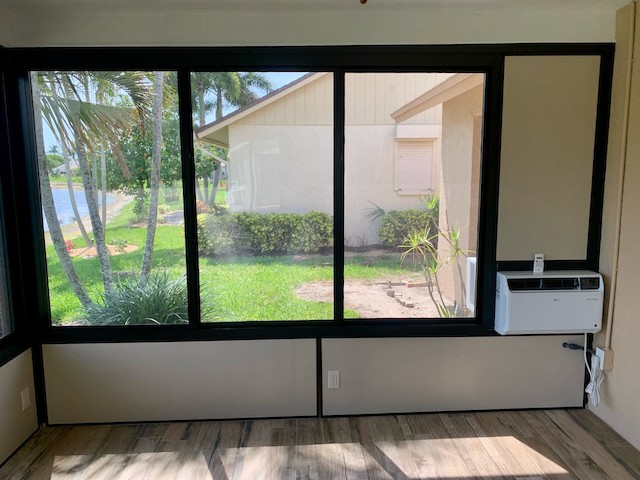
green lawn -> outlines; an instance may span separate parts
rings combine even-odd
[[[295,288],[307,282],[331,281],[333,277],[332,257],[328,256],[307,256],[302,260],[289,256],[264,256],[266,257],[200,258],[200,276],[202,300],[212,306],[213,316],[202,321],[292,320],[333,319],[333,304],[303,300],[294,293]],[[123,208],[117,217],[107,225],[107,243],[118,241],[138,246],[136,251],[111,257],[111,264],[114,272],[139,272],[141,264],[146,233],[144,228],[129,226],[133,217],[133,201]],[[82,307],[71,290],[53,247],[47,246],[49,282],[53,323],[67,323],[83,317]],[[171,276],[178,277],[185,274],[184,228],[180,226],[158,224],[153,261],[154,269],[166,269]],[[345,278],[375,279],[388,274],[397,274],[406,270],[400,266],[396,257],[379,258],[373,264],[370,258],[356,256],[348,259],[345,268]],[[100,299],[101,281],[97,258],[85,259],[77,257],[72,260],[76,270],[86,286],[91,297],[96,301]],[[345,311],[346,318],[357,318],[356,312]],[[79,238],[72,241],[78,245],[83,244]],[[169,205],[173,209],[179,206]]]

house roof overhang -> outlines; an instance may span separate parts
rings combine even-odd
[[[311,72],[280,88],[271,92],[265,96],[221,118],[198,129],[194,132],[195,138],[203,142],[229,148],[229,132],[228,127],[239,120],[259,110],[293,92],[316,80],[328,72]]]
[[[458,96],[482,84],[484,80],[484,74],[478,73],[460,73],[454,75],[400,108],[390,114],[397,124],[409,119],[427,110]]]

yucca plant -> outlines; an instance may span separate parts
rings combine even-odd
[[[153,273],[146,282],[137,279],[126,279],[117,284],[113,292],[105,292],[101,297],[101,301],[90,306],[87,310],[87,322],[94,325],[146,325],[169,324],[188,324],[188,307],[187,284],[184,276],[175,279],[171,278],[168,272],[163,271],[158,273]]]
[[[461,284],[462,304],[465,305],[465,286],[460,263],[460,257],[467,257],[471,252],[460,247],[460,229],[455,227],[450,230],[440,229],[433,235],[428,228],[421,232],[415,231],[409,234],[398,248],[402,250],[401,260],[404,261],[409,255],[415,267],[419,266],[423,272],[429,295],[436,307],[441,317],[446,318],[456,317],[459,309],[454,301],[453,309],[448,306],[443,296],[438,275],[443,268],[455,265]],[[437,240],[440,236],[449,246],[449,255],[445,258],[438,259],[438,253]]]

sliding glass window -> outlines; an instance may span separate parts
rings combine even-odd
[[[333,74],[325,72],[232,72],[195,72],[191,74],[194,144],[201,314],[203,322],[298,320],[333,320]]]
[[[37,154],[37,167],[40,183],[52,324],[59,325],[154,325],[188,323],[184,222],[177,86],[177,76],[174,72],[100,71],[42,71],[31,73]]]
[[[345,80],[345,242],[344,294],[345,317],[385,319],[432,319],[474,317],[475,308],[476,262],[478,227],[484,85],[484,73],[347,73]]]

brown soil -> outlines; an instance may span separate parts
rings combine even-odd
[[[408,301],[414,304],[413,308],[404,307],[394,298],[388,295],[390,281],[392,284],[406,282],[406,279],[386,278],[371,282],[362,280],[345,280],[344,297],[345,307],[355,311],[363,318],[436,318],[440,317],[435,305],[431,300],[426,287],[409,287],[405,285],[394,285],[390,287],[396,293],[401,293],[403,301]],[[313,282],[304,284],[297,288],[294,292],[301,298],[310,301],[333,303],[333,286],[331,282]]]
[[[69,255],[72,257],[93,258],[97,256],[97,252],[96,247],[82,247],[80,248],[74,248],[69,251]],[[110,256],[115,256],[126,253],[129,253],[138,249],[139,247],[135,245],[128,245],[124,247],[119,247],[112,245],[106,245]]]

